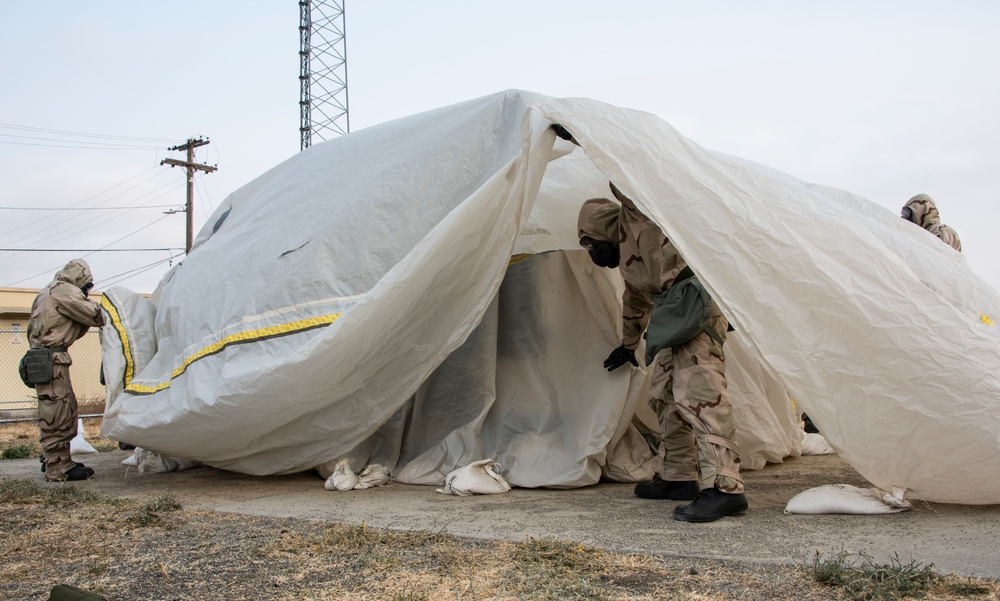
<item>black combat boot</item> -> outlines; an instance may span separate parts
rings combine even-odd
[[[86,470],[89,470],[91,475],[95,474],[94,473],[93,469],[86,466],[83,463],[74,461],[75,465]],[[44,474],[46,470],[45,461],[44,457],[40,457],[39,460],[41,464],[40,471]]]
[[[638,483],[634,490],[635,495],[641,498],[650,499],[683,500],[693,500],[698,496],[699,490],[699,485],[697,481],[668,481],[661,479],[658,474],[652,481]]]
[[[690,522],[711,522],[726,516],[742,514],[748,509],[748,503],[744,494],[740,493],[734,494],[725,493],[713,487],[714,488],[702,490],[696,499],[690,504],[676,507],[673,512],[673,519]]]
[[[93,476],[95,472],[92,468],[86,467],[82,467],[79,465],[75,465],[67,474],[67,481],[77,481],[86,480]]]

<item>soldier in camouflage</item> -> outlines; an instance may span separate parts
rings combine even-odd
[[[660,351],[653,359],[649,402],[658,415],[661,427],[660,440],[663,456],[662,474],[651,481],[637,484],[635,494],[643,498],[679,500],[693,500],[691,504],[674,507],[673,518],[684,521],[708,522],[745,512],[748,507],[739,470],[740,459],[734,440],[733,412],[725,377],[725,359],[722,344],[703,331],[692,340]],[[589,251],[596,265],[612,268],[618,267],[625,283],[623,302],[623,342],[603,364],[610,372],[628,362],[637,367],[635,353],[649,320],[655,297],[669,288],[686,266],[685,261],[655,223],[642,214],[631,201],[612,184],[611,191],[620,204],[604,198],[587,200],[581,208],[578,223],[580,244]],[[710,324],[724,343],[729,322],[713,300],[710,310]]]
[[[912,222],[928,231],[961,253],[961,242],[956,231],[950,227],[942,223],[934,200],[926,194],[919,194],[912,197],[904,206],[901,211],[901,216],[905,219]]]
[[[69,369],[72,361],[67,348],[91,328],[105,325],[104,314],[98,304],[87,299],[87,295],[93,286],[93,278],[88,264],[81,259],[74,259],[57,272],[52,282],[39,292],[32,305],[28,328],[29,345],[33,348],[50,348],[53,364],[51,381],[35,385],[38,401],[38,409],[45,477],[49,481],[86,480],[94,474],[92,469],[71,460],[70,441],[77,435],[78,413],[77,400],[72,388]]]

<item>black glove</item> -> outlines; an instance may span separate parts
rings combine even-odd
[[[578,145],[571,133],[563,126],[559,124],[553,124],[551,127],[554,131],[558,137],[562,139]]]
[[[614,370],[628,362],[632,363],[633,366],[638,366],[634,350],[628,349],[623,345],[613,350],[604,363],[604,366],[609,372]]]

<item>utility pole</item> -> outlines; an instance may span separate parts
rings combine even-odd
[[[216,171],[217,167],[201,164],[194,162],[194,148],[209,144],[210,140],[200,138],[196,140],[189,138],[184,144],[169,148],[170,151],[178,151],[185,150],[187,154],[187,161],[181,161],[170,159],[162,159],[160,165],[167,164],[186,168],[187,174],[186,221],[186,253],[190,253],[193,243],[193,211],[194,185],[194,170],[200,170],[208,173]]]

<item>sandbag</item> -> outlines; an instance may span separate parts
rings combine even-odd
[[[823,436],[817,433],[805,433],[803,437],[801,448],[801,453],[803,456],[808,455],[823,455],[834,454],[835,452]]]
[[[500,474],[500,467],[491,460],[480,460],[452,471],[446,476],[445,487],[436,489],[439,493],[460,496],[468,496],[478,494],[496,494],[510,491],[510,486]]]
[[[382,486],[388,484],[390,480],[389,470],[384,466],[377,464],[373,464],[365,467],[363,471],[358,476],[358,481],[354,488],[360,490],[378,486]]]
[[[358,478],[351,468],[349,459],[342,459],[336,465],[332,474],[325,482],[324,486],[327,490],[336,491],[344,491],[353,490],[358,483]]]
[[[98,452],[84,437],[84,426],[82,418],[78,418],[77,433],[75,437],[70,442],[70,449],[71,455],[96,453]]]
[[[332,474],[325,482],[324,486],[327,490],[336,491],[361,490],[374,487],[387,485],[391,481],[390,470],[383,465],[373,464],[366,466],[359,474],[355,474],[351,468],[349,459],[341,459],[336,465]]]
[[[795,495],[787,504],[784,510],[784,514],[880,514],[897,513],[911,509],[911,503],[904,499],[905,489],[894,487],[891,493],[875,488],[864,489],[845,484],[834,484],[812,488]]]
[[[135,463],[140,473],[164,473],[189,469],[200,466],[200,462],[187,459],[168,456],[149,450],[137,447],[133,454],[135,458]]]

